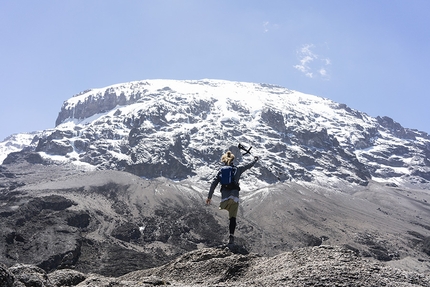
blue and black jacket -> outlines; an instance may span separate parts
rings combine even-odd
[[[237,185],[239,187],[230,189],[221,186],[221,201],[225,200],[231,197],[234,197],[239,198],[239,190],[240,192],[239,183],[240,177],[243,172],[249,169],[254,166],[257,161],[257,160],[253,159],[255,160],[245,165],[239,166],[237,166],[237,167],[232,164],[230,165],[236,168],[236,172],[234,176],[234,181]],[[211,199],[216,187],[220,181],[220,179],[221,171],[219,171],[213,180],[210,187],[209,191],[208,198]]]

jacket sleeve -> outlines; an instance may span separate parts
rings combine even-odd
[[[249,169],[254,166],[257,161],[258,160],[253,160],[253,161],[243,166],[240,166],[238,167],[239,175],[243,173],[245,171]]]
[[[216,177],[213,180],[210,187],[208,195],[208,197],[206,198],[211,199],[217,185],[218,185],[219,181],[219,172]]]

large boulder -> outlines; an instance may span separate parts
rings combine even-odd
[[[16,282],[14,286],[22,286],[23,285],[27,287],[54,287],[49,280],[47,273],[42,269],[36,266],[27,264],[17,264],[9,268],[9,270],[14,276],[16,281],[22,283],[22,284],[18,284]]]

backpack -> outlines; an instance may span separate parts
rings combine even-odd
[[[225,166],[221,168],[220,173],[220,182],[223,188],[229,189],[233,189],[235,188],[239,189],[239,186],[235,181],[234,177],[238,168],[231,166]]]

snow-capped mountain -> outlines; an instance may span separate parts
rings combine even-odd
[[[405,128],[388,117],[371,117],[364,113],[327,99],[271,85],[217,80],[180,81],[174,80],[147,80],[114,85],[83,92],[65,101],[56,121],[56,128],[38,139],[37,145],[33,148],[44,160],[71,163],[92,169],[111,169],[128,171],[139,176],[150,178],[162,176],[173,179],[191,178],[208,180],[212,177],[223,152],[230,148],[241,162],[245,162],[252,157],[241,156],[238,143],[252,148],[251,153],[261,158],[259,167],[247,174],[243,180],[258,186],[285,180],[314,181],[329,183],[342,181],[366,186],[370,178],[394,185],[409,183],[427,184],[430,179],[430,138],[427,133]]]
[[[37,142],[39,138],[39,134],[43,134],[43,132],[39,133],[40,132],[30,132],[32,133],[27,133],[15,134],[8,136],[4,141],[0,142],[0,163],[6,158],[9,153],[18,152],[25,148],[34,147]]]

